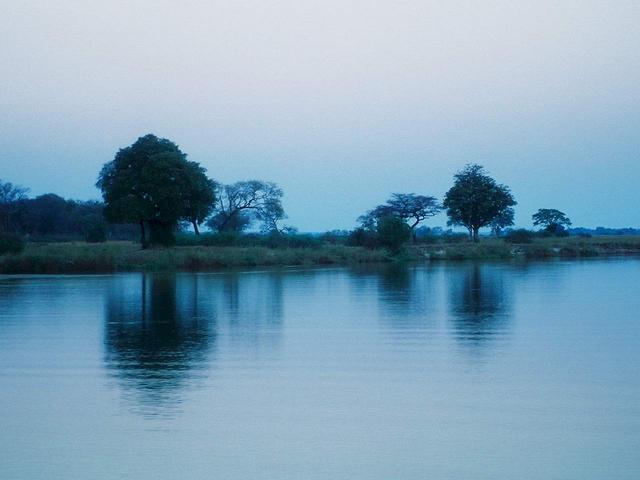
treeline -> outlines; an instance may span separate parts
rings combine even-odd
[[[104,203],[96,201],[81,201],[65,199],[55,194],[50,193],[31,198],[27,196],[27,189],[0,180],[0,233],[19,235],[33,241],[78,240],[84,240],[90,242],[100,242],[109,239],[132,239],[136,229],[129,225],[108,224],[104,217]]]
[[[282,204],[283,192],[275,183],[257,180],[241,181],[224,185],[208,177],[204,168],[187,157],[174,142],[149,134],[117,152],[113,160],[104,165],[96,182],[104,201],[74,201],[50,193],[29,199],[26,188],[0,181],[0,234],[41,241],[81,239],[91,242],[100,242],[109,239],[139,239],[143,247],[153,244],[170,245],[177,244],[226,245],[308,246],[322,243],[340,243],[371,248],[382,247],[397,252],[408,242],[462,241],[465,235],[424,225],[428,220],[442,212],[446,213],[449,227],[465,227],[469,239],[478,242],[480,229],[490,229],[493,235],[517,242],[529,241],[536,235],[569,235],[571,222],[565,213],[555,209],[540,209],[532,218],[533,227],[539,227],[538,232],[522,229],[513,231],[516,201],[508,186],[497,182],[479,165],[471,163],[455,174],[453,184],[441,201],[431,194],[395,193],[384,203],[373,208],[358,218],[359,225],[352,231],[331,232],[322,236],[295,235],[295,229],[281,225],[286,216]],[[203,224],[214,233],[201,238],[200,231]],[[196,237],[175,234],[192,228]],[[260,234],[239,234],[259,230]]]

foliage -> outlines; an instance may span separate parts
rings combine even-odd
[[[377,207],[358,218],[358,220],[363,228],[370,230],[375,230],[380,220],[387,217],[397,217],[408,223],[415,242],[416,236],[415,230],[417,226],[426,219],[439,213],[442,209],[442,207],[435,197],[422,195],[394,193],[386,203]]]
[[[15,185],[9,182],[5,182],[0,179],[0,232],[11,232],[16,229],[15,220],[18,202],[25,199],[28,189]]]
[[[532,217],[534,227],[535,226],[541,226],[548,234],[563,236],[567,235],[566,230],[567,227],[571,226],[571,222],[564,212],[554,209],[539,209]]]
[[[355,229],[350,233],[348,238],[346,244],[352,246],[364,247],[368,249],[372,249],[378,247],[378,236],[376,231],[364,227],[360,227]]]
[[[201,221],[207,212],[207,207],[202,204],[213,195],[213,183],[205,177],[204,170],[197,163],[188,161],[185,154],[172,142],[150,134],[140,138],[132,145],[118,151],[113,161],[105,164],[100,173],[97,185],[102,191],[105,204],[105,215],[110,222],[139,223],[141,230],[141,243],[146,247],[145,224],[150,226],[152,243],[173,244],[173,233],[179,221],[183,219],[193,222]]]
[[[17,254],[23,251],[25,247],[25,243],[23,239],[16,235],[8,234],[4,233],[0,233],[0,255],[9,254]]]
[[[400,252],[404,244],[412,238],[411,229],[402,219],[395,217],[386,217],[379,220],[377,227],[378,240],[380,244],[394,254]]]
[[[500,236],[503,229],[514,225],[515,210],[511,207],[508,207],[498,214],[492,221],[490,225],[493,233],[496,237]]]
[[[507,242],[517,244],[527,244],[532,242],[535,236],[535,232],[525,229],[518,229],[514,230],[509,230],[504,237]]]
[[[319,236],[306,234],[270,232],[266,234],[246,234],[240,235],[233,232],[216,232],[214,233],[204,233],[199,236],[188,234],[181,234],[177,236],[177,244],[181,246],[227,246],[250,247],[285,248],[319,248],[323,246],[324,242]]]
[[[222,186],[215,206],[214,215],[206,224],[212,229],[221,232],[234,232],[239,233],[251,226],[254,221],[260,221],[264,232],[279,231],[278,222],[286,217],[281,201],[283,194],[282,190],[273,182],[265,182],[257,180],[250,180]]]
[[[234,267],[352,264],[389,261],[388,256],[383,251],[337,245],[325,246],[318,248],[306,248],[226,247],[203,247],[155,248],[142,249],[132,242],[107,242],[100,244],[75,243],[29,244],[23,253],[15,255],[5,255],[0,258],[0,273],[78,273],[128,271],[159,271],[163,270],[194,271],[208,271]]]
[[[466,227],[474,241],[479,241],[479,229],[488,226],[507,209],[514,206],[516,202],[507,186],[499,184],[492,178],[486,174],[482,166],[475,164],[470,164],[456,174],[454,184],[446,194],[443,204],[447,211],[450,225],[460,225]]]
[[[185,217],[192,225],[196,235],[200,235],[199,227],[213,211],[216,199],[217,184],[206,176],[206,170],[197,163],[189,161],[186,166],[186,170],[190,184],[185,193]]]

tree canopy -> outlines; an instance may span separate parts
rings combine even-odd
[[[8,232],[15,229],[14,218],[16,214],[16,207],[18,202],[26,198],[26,196],[28,189],[13,184],[9,182],[5,182],[0,179],[0,232]]]
[[[514,225],[515,210],[511,207],[507,207],[499,215],[494,218],[490,225],[494,235],[499,236],[503,229]]]
[[[274,183],[255,180],[241,181],[222,187],[214,209],[214,216],[206,223],[210,228],[223,232],[240,232],[247,228],[255,221],[261,222],[262,230],[268,232],[279,232],[278,222],[286,217],[281,201],[284,192]]]
[[[374,230],[381,219],[388,217],[393,217],[401,219],[407,223],[414,239],[416,227],[422,222],[428,218],[437,215],[443,208],[434,196],[417,195],[413,193],[406,194],[394,193],[386,203],[378,206],[358,219],[365,229]]]
[[[180,220],[185,220],[196,224],[204,219],[208,213],[206,203],[215,196],[215,184],[205,176],[205,170],[195,162],[188,161],[185,154],[172,141],[149,134],[140,138],[132,145],[118,151],[113,161],[105,164],[100,173],[97,185],[101,190],[105,204],[105,215],[108,220],[117,223],[139,223],[141,231],[141,243],[146,246],[145,224],[149,224],[151,231],[151,241],[159,243],[171,243],[173,239],[173,232]]]
[[[571,226],[571,222],[565,213],[555,209],[539,209],[532,217],[534,227],[535,226],[540,226],[545,230],[551,233],[556,233],[559,231],[564,231],[565,228]]]
[[[488,226],[507,209],[517,204],[508,187],[504,185],[499,184],[487,174],[482,166],[475,164],[469,164],[454,176],[454,184],[446,194],[443,205],[446,209],[449,220],[449,225],[460,225],[467,228],[472,239],[478,241],[480,228]]]

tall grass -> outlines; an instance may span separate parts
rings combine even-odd
[[[263,247],[184,247],[141,249],[137,244],[130,242],[109,242],[101,244],[91,244],[79,243],[31,244],[20,255],[0,256],[0,273],[92,273],[122,271],[135,271],[182,270],[186,271],[213,270],[234,267],[343,264],[381,262],[389,260],[387,254],[382,251],[372,251],[357,247],[349,247],[338,245],[330,245],[319,248],[282,248],[274,249]]]
[[[131,242],[108,242],[100,244],[92,244],[81,242],[55,243],[29,243],[21,253],[0,255],[0,273],[102,273],[120,271],[152,271],[163,270],[206,271],[237,267],[315,265],[334,265],[385,262],[394,258],[384,250],[325,243],[318,244],[314,242],[311,246],[286,246],[270,247],[262,245],[256,246],[179,246],[171,248],[154,248],[143,250],[138,244]],[[422,244],[409,246],[396,258],[406,261],[530,258],[565,257],[582,257],[615,254],[640,254],[640,237],[627,237],[613,236],[585,238],[576,237],[535,239],[531,244],[513,244],[495,239],[484,239],[478,243]]]

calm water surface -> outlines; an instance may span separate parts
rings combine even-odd
[[[640,479],[640,263],[639,259],[528,264],[473,264],[212,274],[0,277],[0,479],[448,479]]]

